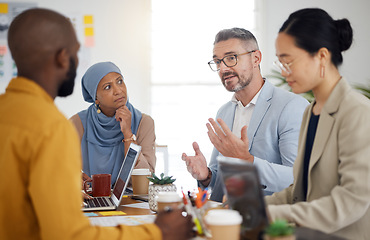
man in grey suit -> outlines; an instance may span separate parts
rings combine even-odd
[[[262,55],[256,39],[253,34],[243,28],[224,29],[216,35],[213,52],[213,60],[208,63],[212,70],[218,73],[224,86],[228,91],[235,92],[231,100],[221,107],[217,113],[216,120],[210,119],[207,125],[209,137],[214,147],[209,166],[197,143],[192,143],[196,156],[187,156],[184,152],[182,158],[186,163],[188,170],[203,188],[208,187],[212,188],[211,200],[221,201],[224,194],[222,177],[218,173],[218,163],[216,158],[220,155],[243,159],[256,165],[259,171],[260,179],[266,195],[279,191],[290,185],[293,181],[292,167],[297,153],[298,137],[303,113],[308,103],[304,98],[274,86],[261,76],[260,65]]]

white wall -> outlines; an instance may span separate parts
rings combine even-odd
[[[151,57],[150,40],[151,0],[107,0],[103,1],[99,0],[32,0],[40,7],[52,9],[68,16],[78,16],[82,18],[85,15],[93,15],[94,19],[95,43],[95,47],[91,48],[81,48],[80,53],[80,62],[76,79],[76,83],[73,95],[66,98],[57,98],[56,103],[64,114],[69,117],[90,105],[83,100],[81,89],[81,77],[90,65],[102,61],[112,61],[120,68],[124,76],[128,90],[130,102],[143,112],[149,113],[150,109],[150,66]],[[79,40],[83,46],[83,33],[79,31]],[[10,2],[26,2],[26,0],[13,0]]]
[[[95,45],[92,49],[83,48],[80,53],[81,57],[81,64],[79,65],[74,94],[66,98],[57,98],[56,103],[62,111],[68,117],[88,106],[82,99],[80,82],[83,74],[89,65],[99,61],[113,61],[122,69],[128,89],[130,100],[136,107],[142,111],[150,114],[150,103],[151,51],[150,40],[151,0],[107,0],[103,1],[99,0],[35,0],[39,7],[44,7],[56,10],[67,15],[94,15]],[[370,1],[365,0],[256,0],[258,19],[257,17],[258,38],[263,55],[262,70],[264,76],[270,72],[275,56],[274,42],[279,28],[291,12],[304,7],[321,7],[330,13],[334,19],[345,17],[349,19],[354,29],[354,44],[344,55],[344,62],[340,70],[343,75],[352,83],[368,83],[370,79],[370,73],[368,69],[370,54],[370,15],[366,14],[370,7]],[[25,2],[25,0],[12,0],[12,2]]]
[[[309,7],[317,7],[322,8],[330,14],[335,19],[347,18],[350,22],[354,31],[354,42],[350,49],[343,54],[344,59],[343,64],[340,68],[341,75],[346,77],[349,82],[354,83],[370,84],[370,73],[369,69],[370,55],[370,16],[368,12],[370,9],[370,0],[279,0],[256,0],[260,8],[264,9],[260,17],[259,22],[262,32],[262,40],[261,38],[264,57],[262,67],[263,72],[266,74],[271,70],[273,61],[276,60],[275,53],[275,39],[279,29],[285,20],[288,18],[289,14],[299,9]]]

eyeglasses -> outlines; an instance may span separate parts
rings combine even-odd
[[[282,74],[283,70],[285,72],[289,75],[292,73],[290,67],[291,66],[293,62],[287,63],[283,63],[278,60],[274,61],[273,63],[278,69],[278,71],[279,69]]]
[[[295,59],[289,63],[284,63],[279,60],[274,61],[273,64],[280,70],[281,74],[283,71],[287,73],[287,75],[293,74],[292,73],[291,68],[290,68],[293,63],[297,61],[300,57],[299,57]]]
[[[237,57],[240,56],[252,53],[258,50],[253,50],[241,54],[229,55],[226,56],[221,59],[214,59],[209,62],[208,63],[212,71],[219,71],[220,69],[221,62],[222,62],[228,67],[232,67],[237,65]]]

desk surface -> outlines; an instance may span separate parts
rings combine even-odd
[[[345,239],[339,237],[328,234],[326,234],[322,232],[310,229],[309,228],[297,227],[296,230],[296,240],[343,240]],[[141,215],[154,215],[157,214],[149,209],[138,208],[126,207],[123,205],[138,203],[142,202],[137,200],[132,199],[129,197],[124,197],[121,202],[121,204],[117,210],[117,211],[121,211],[126,213],[126,216]],[[99,215],[100,215],[99,212],[94,212]],[[199,237],[196,239],[204,239]]]
[[[132,199],[129,197],[124,197],[121,202],[121,204],[118,208],[117,211],[122,211],[126,213],[128,215],[153,215],[157,214],[149,209],[133,208],[129,207],[125,207],[124,205],[138,203],[142,202],[137,200]]]

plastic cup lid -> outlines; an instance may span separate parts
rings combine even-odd
[[[210,225],[234,225],[241,224],[242,222],[242,217],[239,213],[238,211],[229,209],[212,209],[214,210],[209,210],[205,218],[206,223]]]
[[[150,170],[148,169],[133,169],[132,174],[133,175],[151,175]]]
[[[181,197],[175,192],[158,192],[158,193],[156,201],[159,202],[179,202],[181,201]]]

